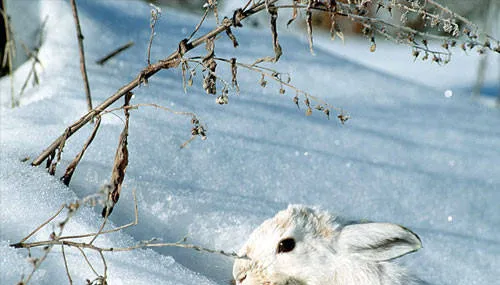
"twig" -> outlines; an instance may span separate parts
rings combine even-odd
[[[76,0],[70,0],[74,19],[76,28],[78,43],[79,47],[80,61],[80,67],[84,84],[88,109],[90,111],[93,109],[92,104],[91,94],[89,84],[86,68],[84,49],[83,42],[84,37],[81,30],[77,9]]]
[[[107,55],[100,59],[96,61],[96,64],[103,65],[110,59],[127,49],[133,46],[134,45],[134,41],[130,41],[124,45],[121,46],[111,52]]]

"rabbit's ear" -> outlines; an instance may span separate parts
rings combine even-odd
[[[345,226],[341,231],[337,240],[337,245],[340,252],[355,255],[362,259],[376,261],[385,261],[397,258],[412,252],[419,250],[422,246],[421,242],[418,236],[409,230],[399,225],[387,223],[368,223],[364,224],[356,224]]]

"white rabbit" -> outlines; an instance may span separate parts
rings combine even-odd
[[[336,217],[325,212],[299,205],[290,205],[287,209],[280,212],[274,217],[267,220],[253,232],[238,254],[244,257],[236,260],[233,269],[233,274],[236,284],[247,285],[257,284],[272,285],[391,285],[414,284],[415,280],[407,274],[404,269],[389,261],[418,250],[422,247],[421,242],[417,235],[402,226],[388,223],[369,223],[341,225]]]

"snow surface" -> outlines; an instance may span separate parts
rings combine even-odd
[[[97,239],[98,245],[115,247],[129,245],[155,237],[167,241],[177,241],[187,235],[189,242],[216,249],[237,250],[256,226],[291,203],[316,205],[345,217],[399,223],[417,232],[425,245],[421,251],[400,260],[416,275],[432,284],[497,284],[500,265],[500,165],[500,112],[483,105],[461,90],[464,82],[461,68],[448,69],[447,88],[408,79],[419,74],[423,65],[385,61],[385,68],[351,60],[365,44],[354,43],[349,56],[340,54],[320,39],[312,57],[303,38],[283,32],[279,39],[285,53],[275,68],[291,74],[293,84],[345,110],[352,117],[345,126],[318,113],[308,117],[292,103],[293,91],[278,95],[279,86],[270,82],[264,89],[259,86],[260,75],[238,70],[241,95],[229,97],[229,106],[220,106],[201,89],[200,78],[184,95],[180,70],[162,71],[135,92],[133,103],[155,103],[181,111],[193,111],[208,127],[208,140],[194,140],[185,150],[178,148],[189,136],[191,126],[187,118],[146,107],[131,113],[129,144],[130,160],[121,197],[111,217],[113,225],[122,225],[134,220],[132,189],[138,190],[139,226]],[[35,168],[20,159],[36,156],[70,124],[84,114],[86,109],[71,9],[67,1],[41,1],[38,8],[40,19],[48,15],[47,38],[40,52],[43,69],[40,86],[28,89],[19,108],[9,109],[9,79],[0,80],[0,115],[0,284],[14,284],[31,271],[26,251],[11,248],[8,244],[17,242],[56,211],[63,204],[94,193],[109,180],[116,146],[123,124],[117,116],[106,115],[96,138],[77,169],[70,187],[63,186],[57,178],[80,149],[93,127],[85,127],[68,141],[56,177],[48,176],[43,167]],[[90,83],[95,104],[107,98],[145,66],[149,26],[150,7],[140,1],[78,1],[84,36]],[[232,259],[226,257],[179,248],[158,248],[108,254],[109,284],[226,284],[231,278]],[[156,60],[168,55],[197,23],[198,17],[165,8],[157,28],[151,57]],[[241,45],[235,51],[226,36],[216,42],[216,55],[228,57],[236,55],[241,62],[252,62],[259,57],[272,54],[271,39],[267,30],[233,29]],[[33,284],[63,284],[68,283],[59,249],[55,249],[34,276]],[[100,209],[82,208],[70,223],[64,233],[75,234],[96,231],[101,224]],[[69,268],[76,285],[94,277],[77,250],[67,249]],[[92,62],[129,40],[135,40],[135,46],[103,67]],[[408,53],[407,49],[382,45],[372,58],[381,62],[384,54],[393,53],[399,58]],[[32,240],[46,239],[52,230],[50,226],[34,236]],[[30,64],[23,64],[15,75],[21,81]],[[89,252],[91,260],[102,274],[100,258]],[[457,57],[458,65],[467,66],[471,60]],[[439,67],[425,67],[428,78]],[[219,64],[224,75],[230,80],[230,70]],[[206,51],[201,47],[191,53],[203,55]],[[445,96],[444,88],[453,90],[453,96]],[[491,75],[487,84],[498,84]]]

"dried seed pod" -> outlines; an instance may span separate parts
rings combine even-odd
[[[299,99],[297,94],[293,99],[293,101],[296,105],[299,110],[300,108],[299,103]]]
[[[232,83],[232,85],[236,90],[237,92],[241,91],[239,89],[239,86],[237,80],[237,71],[236,58],[231,58],[230,62],[231,64]]]
[[[349,116],[347,115],[345,115],[342,113],[337,116],[337,117],[341,122],[343,125],[349,118]]]
[[[260,82],[261,87],[266,87],[267,83],[268,82],[264,79],[264,75],[262,73],[261,77]]]
[[[311,107],[308,107],[306,110],[305,115],[308,116],[312,115],[312,111]]]
[[[216,103],[220,104],[221,105],[228,104],[228,96],[225,94],[221,95],[216,98]]]
[[[414,58],[415,61],[418,57],[420,53],[418,50],[413,50],[412,54]]]
[[[329,121],[330,119],[330,110],[328,109],[326,109],[322,112],[324,112],[328,119]]]

